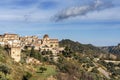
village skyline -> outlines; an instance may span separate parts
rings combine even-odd
[[[48,34],[46,34],[41,38],[36,37],[38,36],[20,36],[17,34],[6,33],[2,35],[0,35],[0,46],[5,47],[7,49],[11,49],[7,51],[9,51],[8,54],[11,55],[12,58],[17,62],[19,62],[21,59],[21,51],[26,49],[29,50],[33,49],[33,47],[35,51],[36,50],[40,52],[49,51],[52,53],[53,53],[54,56],[58,54],[56,53],[58,53],[64,49],[65,48],[59,47],[59,41],[56,37],[55,39],[51,38],[50,38]]]

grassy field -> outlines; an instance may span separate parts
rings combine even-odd
[[[57,74],[55,67],[51,65],[46,65],[44,66],[47,70],[42,73],[37,72],[33,74],[33,76],[29,79],[32,80],[45,80],[49,77],[53,75]],[[38,66],[38,68],[39,68],[39,67]],[[38,70],[39,72],[39,69]]]

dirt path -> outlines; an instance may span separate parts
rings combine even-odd
[[[110,79],[109,72],[106,71],[100,67],[99,66],[98,71],[103,74],[106,78]]]
[[[93,62],[93,64],[97,67],[99,68],[97,70],[105,76],[106,78],[110,79],[109,72],[108,72],[102,68],[100,67],[99,67],[97,63]]]

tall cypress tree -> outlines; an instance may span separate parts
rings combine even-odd
[[[32,46],[30,54],[30,57],[34,57],[35,52],[34,47],[35,46]]]

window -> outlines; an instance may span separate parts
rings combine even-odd
[[[53,45],[50,46],[53,47]]]

